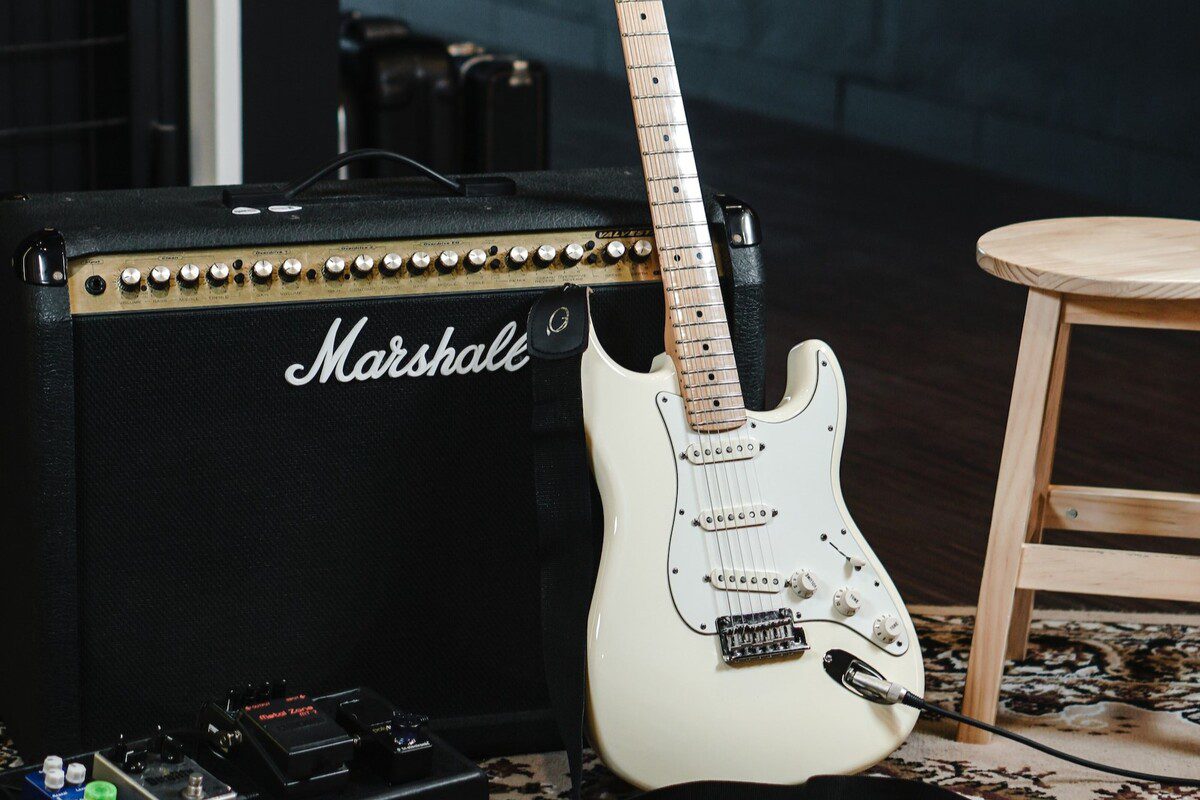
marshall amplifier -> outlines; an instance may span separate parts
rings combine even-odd
[[[5,523],[0,538],[0,601],[6,632],[0,714],[26,759],[52,748],[70,751],[192,720],[198,698],[219,697],[241,681],[282,679],[317,691],[367,683],[405,707],[428,713],[453,742],[477,755],[554,746],[539,644],[539,592],[524,325],[529,306],[544,288],[566,282],[593,285],[595,323],[610,354],[631,368],[646,369],[663,344],[661,285],[640,172],[604,171],[514,174],[515,194],[499,197],[432,196],[426,183],[396,180],[320,184],[296,204],[229,208],[216,187],[15,197],[0,201],[0,246],[14,261],[0,278],[4,426],[0,471]],[[718,194],[708,202],[748,403],[762,400],[761,268],[756,223],[747,208]]]

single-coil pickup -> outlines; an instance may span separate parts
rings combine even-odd
[[[775,512],[764,506],[737,506],[718,509],[712,509],[702,512],[698,518],[697,522],[705,531],[716,531],[752,527],[764,525]]]
[[[709,581],[713,587],[720,590],[774,593],[783,589],[785,583],[778,573],[765,571],[753,571],[728,569],[724,570],[716,569],[709,574]]]
[[[737,436],[719,441],[715,441],[711,438],[703,442],[691,443],[681,456],[695,465],[701,465],[752,459],[763,449],[755,437]]]

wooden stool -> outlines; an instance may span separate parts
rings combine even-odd
[[[1012,225],[989,232],[978,241],[977,260],[985,272],[1030,287],[1005,437],[963,701],[963,713],[988,722],[995,722],[1004,658],[1024,658],[1035,590],[1200,602],[1200,557],[1041,544],[1043,529],[1070,530],[1200,538],[1200,495],[1050,484],[1071,325],[1200,330],[1200,222],[1149,218],[1102,217],[1045,220]],[[958,741],[984,744],[991,736],[971,727],[959,726]]]

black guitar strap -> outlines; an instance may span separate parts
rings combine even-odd
[[[527,323],[532,383],[532,429],[535,446],[535,486],[540,555],[542,640],[548,692],[568,758],[573,800],[579,800],[582,781],[582,760],[586,690],[586,628],[596,562],[592,483],[584,433],[580,365],[589,337],[587,288],[569,285],[546,292],[533,306]],[[752,783],[702,782],[671,786],[640,795],[637,800],[902,800],[942,800],[961,797],[944,789],[912,781],[864,776],[819,776],[800,786],[778,786]]]

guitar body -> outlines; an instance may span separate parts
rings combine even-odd
[[[706,779],[796,784],[815,774],[854,773],[883,759],[905,739],[918,717],[912,708],[871,703],[849,692],[826,673],[822,659],[830,650],[845,650],[918,693],[923,686],[923,664],[912,623],[895,588],[846,511],[838,482],[846,408],[843,376],[829,347],[820,341],[807,341],[789,354],[787,396],[773,412],[747,412],[748,423],[736,432],[703,436],[687,428],[675,365],[664,353],[647,374],[624,370],[605,353],[594,333],[582,362],[585,427],[605,515],[604,544],[588,627],[588,700],[591,740],[606,764],[623,779],[643,789]],[[793,616],[809,648],[797,654],[728,664],[715,628],[719,616],[783,611]],[[767,524],[733,530],[708,530],[700,523],[714,508],[767,510]],[[688,447],[715,448],[725,443],[758,448],[755,458],[715,465],[695,464],[686,457]],[[715,589],[714,581],[728,576],[764,581],[763,592]],[[859,608],[849,617],[836,610],[834,592],[847,587],[857,592]],[[803,598],[790,585],[797,570],[808,570],[816,589]],[[895,619],[887,628],[896,640],[885,645],[871,634],[876,617]]]

